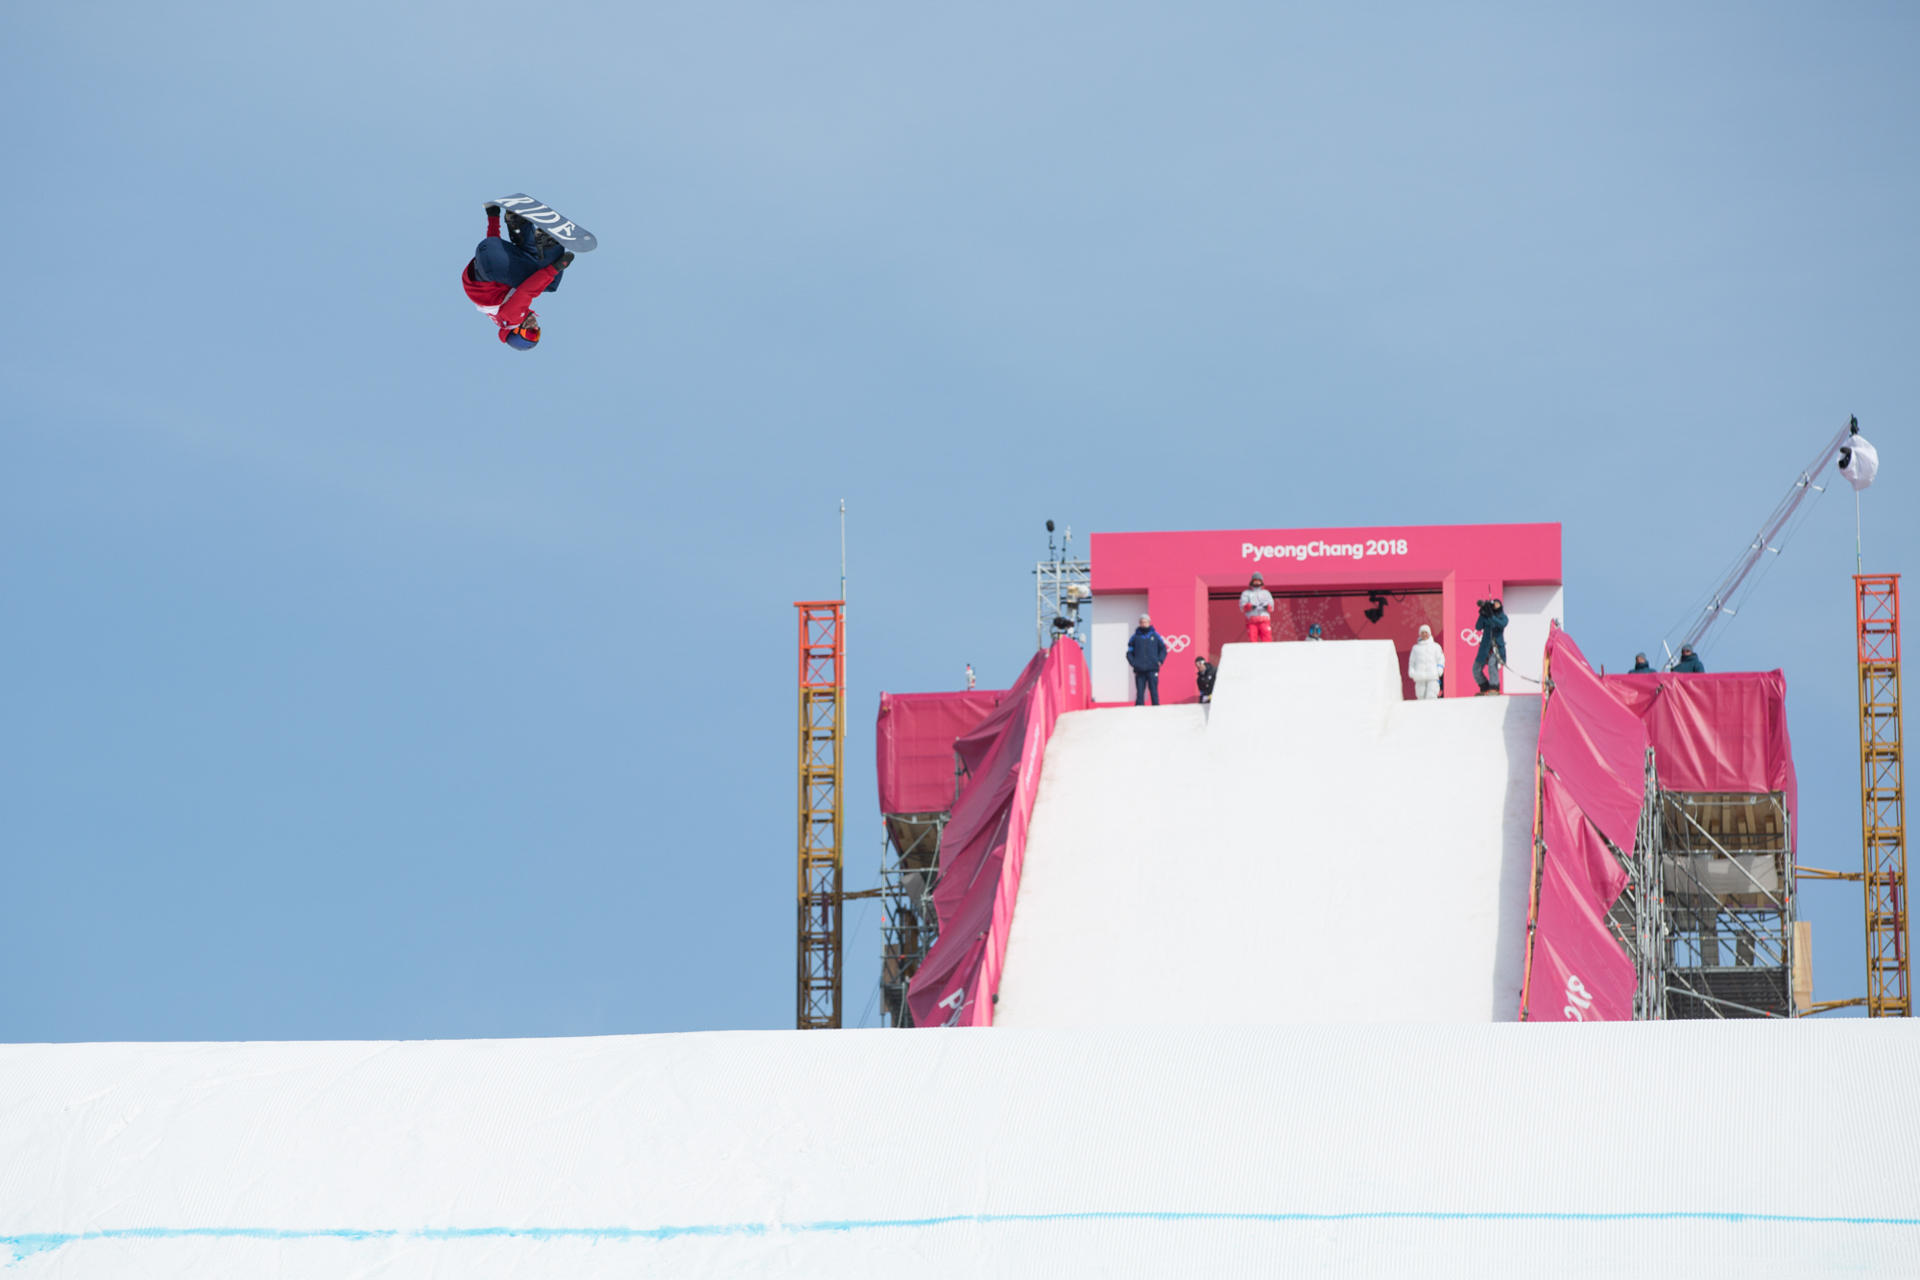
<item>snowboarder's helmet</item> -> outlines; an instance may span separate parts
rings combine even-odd
[[[509,345],[519,350],[530,350],[537,344],[540,338],[540,330],[537,324],[531,321],[525,321],[507,331],[506,340]]]

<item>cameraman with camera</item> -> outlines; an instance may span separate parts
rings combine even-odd
[[[1479,697],[1499,693],[1499,668],[1506,665],[1506,649],[1504,631],[1509,621],[1499,598],[1476,601],[1479,613],[1477,628],[1481,637],[1471,672],[1479,687]]]

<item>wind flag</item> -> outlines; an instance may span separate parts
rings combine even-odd
[[[1847,444],[1840,449],[1838,456],[1838,466],[1840,471],[1850,482],[1856,491],[1862,491],[1871,486],[1877,474],[1878,463],[1877,450],[1857,431],[1849,437]]]

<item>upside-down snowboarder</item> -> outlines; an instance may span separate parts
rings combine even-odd
[[[574,261],[574,253],[513,211],[505,214],[508,238],[500,237],[502,209],[498,204],[487,204],[487,238],[482,240],[462,274],[463,288],[476,307],[496,320],[500,340],[519,350],[529,350],[539,342],[541,334],[538,315],[532,310],[533,299],[542,293],[557,291],[563,271]]]

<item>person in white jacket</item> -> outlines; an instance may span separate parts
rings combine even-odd
[[[1445,661],[1443,648],[1433,640],[1430,626],[1421,625],[1417,641],[1409,653],[1407,673],[1415,688],[1415,695],[1418,700],[1439,699],[1441,682]]]

